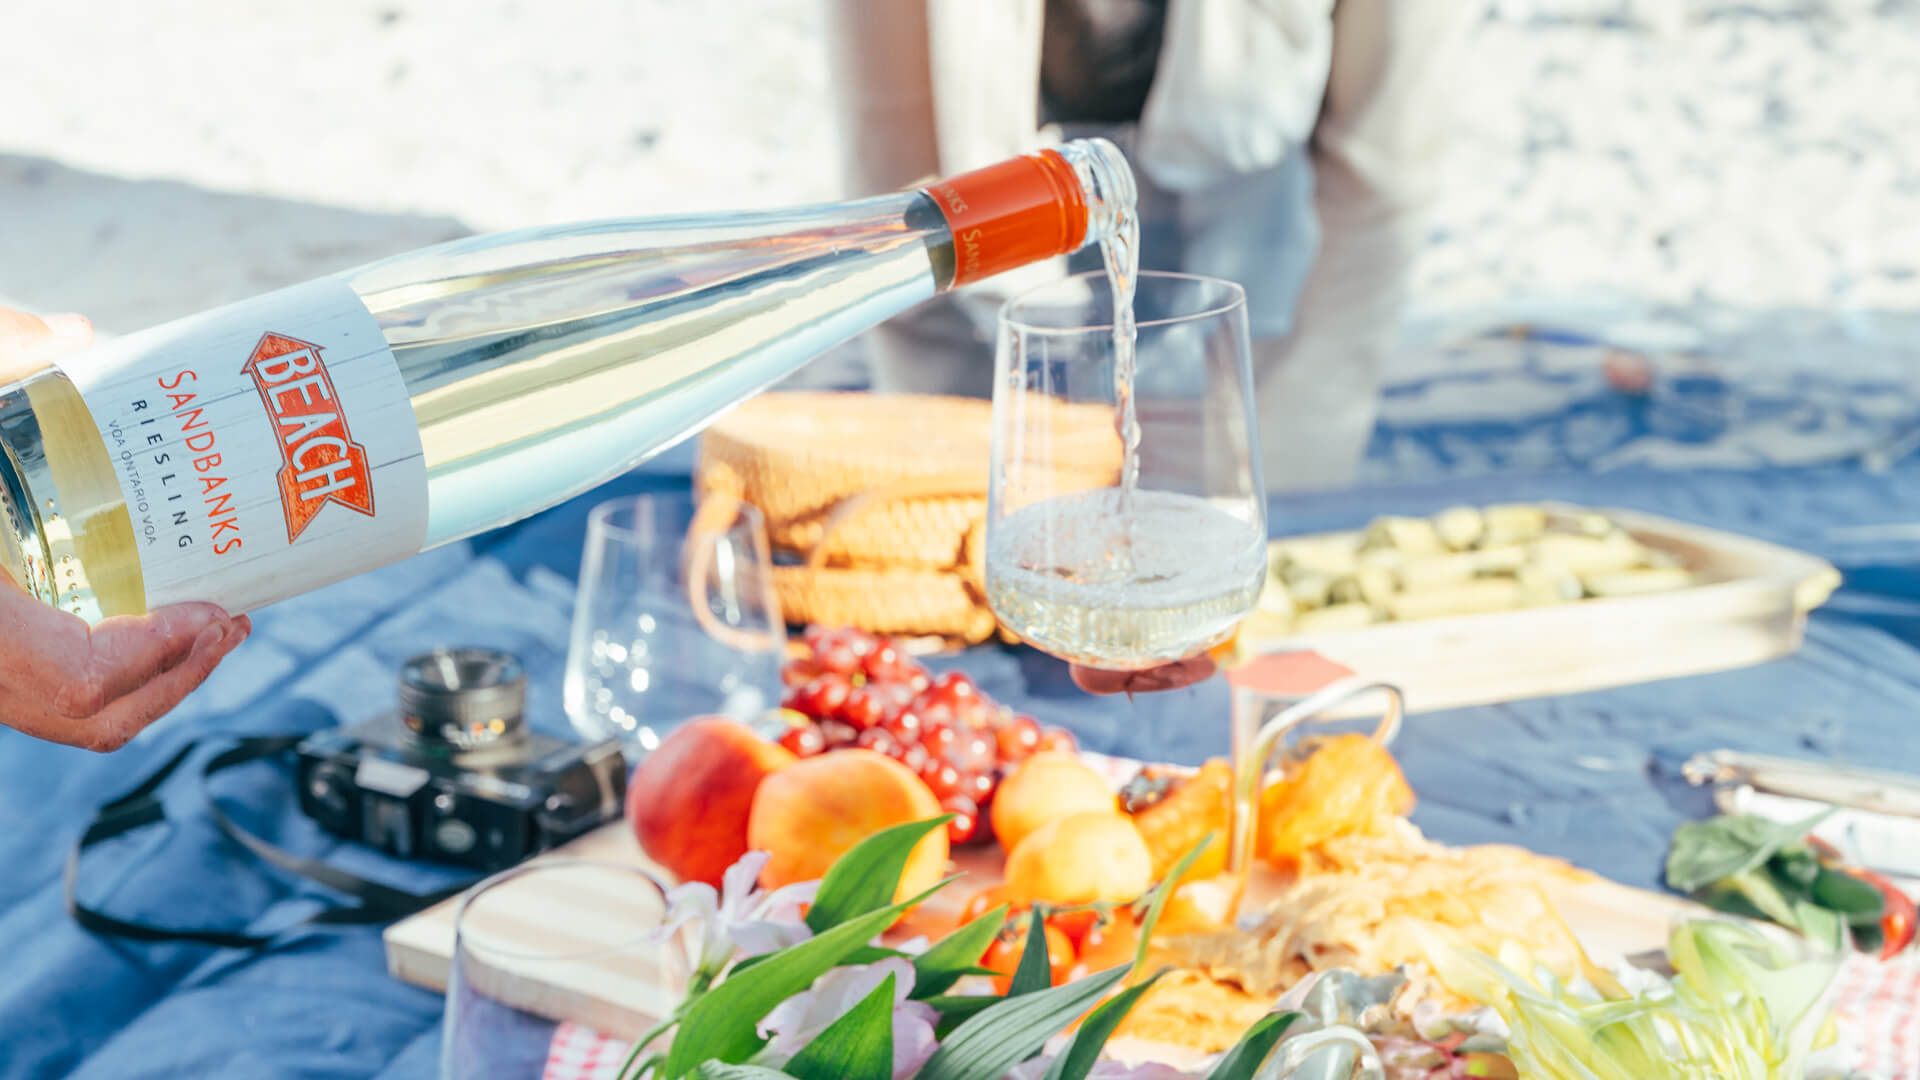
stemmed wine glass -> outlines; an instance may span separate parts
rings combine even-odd
[[[773,581],[769,545],[761,515],[753,506],[720,495],[695,503],[668,496],[643,496],[614,499],[595,508],[589,518],[565,680],[565,708],[576,729],[589,738],[620,737],[636,757],[651,751],[674,725],[694,715],[717,714],[748,722],[778,704],[786,646],[785,627]]]
[[[1254,610],[1266,575],[1266,522],[1244,290],[1232,282],[1191,275],[1149,272],[1138,275],[1134,308],[1138,334],[1131,388],[1138,433],[1135,467],[1127,468],[1121,409],[1127,387],[1115,381],[1124,342],[1114,334],[1115,299],[1105,274],[1079,274],[1014,297],[1002,308],[996,354],[991,477],[984,576],[989,603],[1004,626],[1035,647],[1079,665],[1115,671],[1140,671],[1187,659],[1229,639],[1240,621]]]

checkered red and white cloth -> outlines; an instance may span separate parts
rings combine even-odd
[[[570,1022],[560,1023],[553,1036],[541,1080],[615,1080],[617,1072],[624,1061],[630,1045],[625,1041],[603,1036],[589,1028]]]
[[[1865,956],[1852,957],[1841,975],[1834,1007],[1845,1041],[1859,1047],[1860,1059],[1853,1068],[1876,1080],[1920,1080],[1920,952],[1910,951],[1901,959],[1884,964]],[[630,1044],[621,1040],[604,1037],[578,1024],[562,1023],[555,1032],[542,1080],[613,1080]]]
[[[1854,1066],[1860,1073],[1884,1080],[1920,1080],[1920,954],[1911,949],[1901,957],[1883,964],[1863,955],[1851,958],[1840,978],[1834,1010],[1842,1028],[1842,1037],[1859,1047],[1860,1059]]]

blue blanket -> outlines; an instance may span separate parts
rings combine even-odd
[[[377,929],[294,930],[271,948],[252,952],[107,940],[78,929],[63,911],[60,881],[65,856],[88,815],[190,740],[213,734],[305,732],[388,703],[396,662],[428,646],[463,643],[509,647],[529,660],[541,725],[564,731],[557,705],[571,586],[588,506],[617,492],[687,492],[684,454],[526,523],[261,612],[254,637],[188,705],[121,752],[102,757],[0,733],[0,1061],[0,1080],[320,1077],[423,1080],[437,1069],[440,998],[388,978]],[[1705,812],[1704,798],[1677,778],[1677,764],[1696,749],[1724,746],[1920,771],[1920,745],[1909,724],[1920,703],[1920,577],[1904,530],[1863,528],[1920,519],[1920,464],[1871,475],[1852,464],[1720,471],[1587,470],[1446,480],[1276,501],[1271,522],[1280,534],[1356,525],[1378,511],[1421,512],[1453,503],[1546,498],[1631,507],[1754,535],[1820,553],[1841,565],[1849,585],[1813,619],[1806,646],[1793,657],[1755,668],[1621,689],[1416,716],[1397,749],[1421,799],[1415,821],[1446,842],[1504,841],[1559,855],[1629,884],[1655,888],[1669,832],[1683,818]],[[87,856],[85,898],[125,918],[268,931],[297,923],[326,897],[237,853],[207,822],[197,782],[169,788],[173,823],[106,843]],[[1073,690],[1059,663],[1024,650],[980,649],[955,660],[995,696],[1076,731],[1090,749],[1188,763],[1225,751],[1224,702],[1218,684],[1137,700],[1091,700]],[[285,767],[259,763],[216,778],[213,791],[242,823],[288,847],[415,890],[454,880],[447,871],[393,861],[331,840],[300,816]]]

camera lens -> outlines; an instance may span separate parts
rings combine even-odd
[[[336,764],[322,764],[312,769],[307,782],[311,816],[325,826],[338,830],[347,826],[354,788],[353,776],[349,771]]]
[[[440,649],[411,659],[403,666],[400,683],[400,705],[404,723],[419,741],[446,745],[457,750],[470,750],[521,735],[523,726],[526,686],[525,673],[517,657],[485,648]]]

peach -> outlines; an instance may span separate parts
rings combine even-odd
[[[1046,823],[1078,813],[1095,811],[1118,812],[1118,796],[1106,779],[1070,752],[1043,752],[1030,757],[1005,779],[994,794],[990,814],[995,836],[1006,851],[1011,852],[1030,834]]]
[[[792,765],[797,760],[788,750],[765,740],[741,723],[718,716],[694,718],[672,731],[637,768],[628,786],[628,819],[646,855],[683,881],[703,881],[719,888],[724,871],[749,850],[749,819],[756,792],[764,779]]]
[[[912,770],[887,756],[867,749],[841,749],[803,760],[766,778],[754,799],[747,831],[749,847],[770,853],[760,879],[767,889],[822,878],[837,859],[864,839],[887,828],[941,815],[941,806],[929,788]],[[895,894],[902,901],[934,886],[945,873],[949,852],[947,831],[941,827],[930,832],[912,849]]]
[[[1102,901],[1130,902],[1148,891],[1153,881],[1153,860],[1146,844],[1130,819],[1112,810],[1081,813],[1050,821],[1024,838],[1008,856],[1005,868],[1009,897],[1014,903],[1028,905],[1041,901],[1070,905]]]

